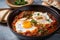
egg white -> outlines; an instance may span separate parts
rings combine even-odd
[[[37,21],[37,24],[45,24],[43,25],[48,24],[49,24],[54,21],[50,18],[49,17],[47,13],[38,12],[34,12],[32,15],[32,18]],[[31,30],[31,32],[37,28],[37,26],[36,28],[33,24],[31,28],[27,28],[27,29],[22,26],[24,26],[23,23],[25,20],[30,21],[33,19],[22,18],[18,20],[15,25],[17,33],[18,32],[22,32],[23,33],[29,30],[30,32]],[[41,16],[43,17],[43,19],[39,19],[35,18],[38,17]],[[49,21],[48,21],[45,19],[49,19]],[[40,13],[39,14],[39,15],[36,14]]]
[[[39,23],[44,24],[49,24],[54,20],[51,20],[51,17],[50,19],[47,13],[38,12],[34,12],[32,18],[38,22],[39,25]],[[41,16],[43,17],[43,19],[39,19],[35,18],[38,17]],[[39,14],[39,15],[36,14],[40,13]],[[49,21],[46,20],[49,19]]]
[[[27,28],[27,29],[23,27],[23,23],[25,19],[26,21],[26,18],[21,18],[23,19],[18,20],[15,25],[16,27],[16,31],[18,32],[22,32],[23,33],[29,30],[30,32],[31,30],[31,32],[37,28],[38,27],[32,26],[31,28]],[[28,21],[31,21],[31,19],[28,19]]]

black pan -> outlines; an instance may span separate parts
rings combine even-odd
[[[44,6],[40,5],[29,5],[27,6],[21,7],[17,9],[12,12],[11,13],[8,17],[7,21],[9,22],[7,22],[9,27],[11,30],[18,38],[28,40],[38,40],[43,39],[43,40],[47,38],[48,38],[55,33],[56,33],[56,32],[60,27],[59,23],[60,25],[60,17],[59,13],[55,10],[49,7]],[[11,24],[13,21],[15,16],[19,14],[21,12],[25,10],[36,11],[38,11],[47,12],[54,16],[56,19],[58,23],[57,28],[53,33],[48,35],[44,36],[33,37],[29,37],[21,35],[12,30],[12,25]]]

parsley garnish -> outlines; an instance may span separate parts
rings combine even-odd
[[[38,24],[36,23],[38,22],[33,19],[30,21],[35,24]]]
[[[43,30],[38,30],[38,32],[43,32]]]
[[[17,0],[13,3],[16,5],[23,5],[27,4],[27,1],[23,0]]]
[[[39,12],[37,15],[39,16]]]
[[[47,21],[51,22],[48,18]]]
[[[48,18],[47,21],[50,21]]]

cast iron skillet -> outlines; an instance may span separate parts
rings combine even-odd
[[[27,40],[37,40],[44,39],[48,38],[55,33],[56,33],[56,32],[60,27],[59,23],[60,25],[60,17],[59,13],[55,10],[49,7],[44,6],[40,5],[30,5],[22,7],[21,7],[17,9],[12,12],[11,13],[8,17],[7,21],[9,22],[7,22],[9,27],[15,35],[19,38]],[[44,36],[33,37],[29,37],[21,35],[12,30],[12,25],[11,24],[14,19],[14,17],[20,13],[21,12],[25,10],[36,11],[38,11],[47,12],[54,16],[56,19],[58,23],[57,28],[57,30],[52,33],[52,34]]]

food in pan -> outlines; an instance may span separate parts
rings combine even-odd
[[[49,12],[44,12],[30,11],[24,11],[22,12],[14,18],[13,22],[12,23],[12,29],[16,32],[22,35],[29,36],[42,36],[47,35],[52,33],[56,30],[57,22],[54,16],[48,13]]]

